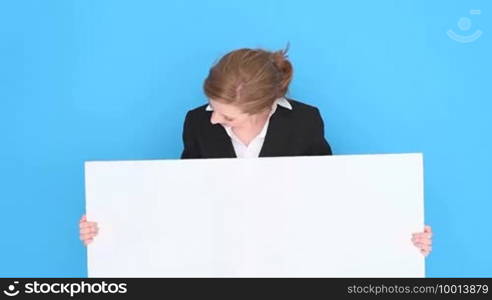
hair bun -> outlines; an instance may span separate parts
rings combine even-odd
[[[272,60],[274,64],[281,74],[280,83],[279,81],[280,96],[284,96],[292,79],[293,73],[293,69],[292,65],[288,59],[287,53],[289,48],[289,43],[286,48],[272,53]]]
[[[287,49],[283,50],[285,49],[273,52],[272,53],[272,58],[273,62],[278,69],[282,71],[285,69],[286,62],[288,62]]]

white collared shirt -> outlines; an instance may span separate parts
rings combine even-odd
[[[231,139],[237,158],[255,158],[259,157],[260,152],[262,148],[265,138],[271,116],[275,113],[278,104],[279,105],[292,111],[292,106],[285,97],[281,97],[276,100],[272,105],[272,109],[266,122],[259,134],[247,145],[243,144],[239,138],[233,132],[231,127],[227,126],[221,124],[224,128]],[[209,104],[206,108],[207,111],[213,111],[213,109]]]

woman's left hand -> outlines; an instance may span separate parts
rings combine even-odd
[[[414,245],[419,248],[421,253],[425,256],[426,256],[431,252],[432,248],[432,230],[430,226],[426,225],[423,232],[413,233],[412,235],[412,239],[411,239]]]

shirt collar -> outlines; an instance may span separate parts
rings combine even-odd
[[[272,107],[276,107],[276,105],[277,105],[281,106],[290,110],[292,110],[292,106],[288,100],[284,97],[279,97],[281,98],[276,99]],[[206,111],[213,111],[213,109],[211,105],[210,104],[206,106]]]

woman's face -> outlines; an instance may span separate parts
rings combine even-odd
[[[252,115],[242,112],[238,107],[231,104],[227,104],[222,102],[216,101],[210,99],[210,104],[213,108],[212,115],[210,120],[212,124],[221,124],[230,127],[236,128],[240,128],[247,124],[251,119]]]

